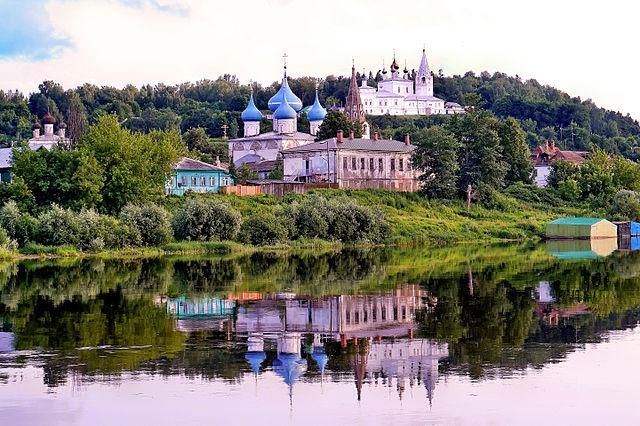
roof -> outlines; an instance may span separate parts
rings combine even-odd
[[[580,164],[585,161],[587,153],[579,151],[560,151],[555,154],[554,160],[562,160]]]
[[[291,107],[296,111],[301,110],[303,106],[301,100],[293,92],[289,87],[285,67],[285,74],[284,74],[281,86],[277,93],[269,99],[268,104],[268,108],[273,112],[275,112],[285,98]]]
[[[578,226],[587,225],[591,226],[602,221],[606,221],[606,219],[599,218],[579,217],[566,217],[564,218],[560,218],[553,221],[548,224],[567,225],[571,225]]]
[[[282,185],[286,184],[288,185],[293,184],[302,186],[306,183],[302,182],[296,182],[283,180],[267,179],[257,179],[255,180],[247,180],[247,183],[253,185],[261,185],[278,184],[282,184]]]
[[[229,140],[229,142],[259,141],[278,140],[292,140],[290,139],[303,140],[314,141],[315,137],[307,133],[300,132],[296,132],[291,134],[282,134],[274,132],[268,132],[266,133],[262,133],[258,135],[239,138]]]
[[[318,92],[316,88],[315,99],[313,106],[308,110],[307,115],[309,121],[320,121],[324,119],[327,113],[326,109],[321,105],[318,96]]]
[[[228,172],[228,170],[220,166],[217,166],[197,160],[186,157],[182,157],[180,161],[174,166],[174,170],[204,171],[219,171]]]
[[[256,107],[254,102],[253,93],[251,93],[249,102],[247,107],[241,114],[241,119],[246,122],[261,121],[263,117],[262,113]]]
[[[398,94],[384,90],[378,90],[376,93],[376,97],[381,98],[404,98],[405,96],[401,94]]]
[[[425,95],[421,95],[413,94],[415,95],[410,95],[405,98],[405,100],[429,101],[437,101],[444,102],[443,100],[434,96]]]
[[[403,142],[394,140],[387,140],[381,139],[377,140],[361,138],[350,139],[344,136],[342,143],[338,144],[336,138],[333,138],[309,144],[291,148],[282,151],[283,154],[287,153],[327,151],[327,142],[329,145],[329,150],[350,150],[371,151],[392,152],[411,153],[416,147],[413,145],[407,145]]]
[[[263,161],[250,162],[246,163],[246,165],[256,172],[270,172],[274,170],[276,164],[276,160],[261,160]]]

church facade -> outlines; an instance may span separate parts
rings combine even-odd
[[[433,77],[429,68],[425,50],[423,49],[421,60],[418,70],[413,77],[406,68],[400,74],[400,68],[395,58],[393,60],[388,73],[385,67],[382,71],[383,80],[378,82],[377,87],[368,86],[366,78],[362,78],[362,83],[359,89],[364,109],[364,113],[368,115],[421,115],[444,114],[455,114],[464,113],[464,108],[457,103],[449,102],[434,96],[433,87]]]

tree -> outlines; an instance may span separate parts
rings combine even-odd
[[[351,122],[345,115],[338,111],[329,111],[326,116],[318,131],[317,140],[323,140],[336,137],[338,130],[342,130],[347,138],[349,134],[352,130],[355,137],[362,137],[362,127],[359,123]]]
[[[430,179],[431,174],[435,175],[432,180],[424,186],[422,192],[431,198],[439,198],[450,199],[455,197],[458,186],[458,173],[459,169],[458,154],[461,144],[451,132],[440,126],[434,126],[428,129],[420,129],[412,134],[412,142],[418,148],[413,152],[411,161],[414,167],[424,173],[420,176],[421,180]]]
[[[469,184],[473,187],[483,185],[491,189],[501,189],[504,184],[504,179],[508,166],[504,160],[499,135],[496,129],[499,125],[498,120],[488,111],[477,111],[454,117],[450,124],[449,129],[461,143],[461,148],[458,155],[460,163],[460,177],[458,184],[461,193],[465,191]]]
[[[531,179],[533,170],[533,165],[530,156],[530,152],[525,140],[525,134],[516,119],[510,117],[499,123],[497,130],[500,139],[504,161],[506,162],[507,168],[505,179],[506,186],[518,182],[531,183]]]
[[[236,169],[234,177],[237,183],[242,184],[246,184],[248,180],[258,179],[257,173],[250,167],[244,162],[240,167]]]
[[[99,210],[110,213],[117,213],[128,203],[149,201],[163,193],[164,185],[173,165],[185,151],[178,130],[164,131],[153,131],[148,134],[132,133],[128,130],[121,128],[115,115],[106,115],[98,118],[97,122],[89,128],[80,145],[80,150],[94,156],[103,170],[104,184],[102,192],[103,199]]]
[[[270,173],[268,177],[270,178],[268,179],[280,180],[284,178],[283,161],[281,155],[278,155],[275,162],[274,167],[274,168]]]
[[[73,92],[69,101],[69,106],[66,113],[67,135],[66,135],[72,142],[73,146],[77,145],[77,141],[85,134],[88,124],[86,110],[78,94]]]

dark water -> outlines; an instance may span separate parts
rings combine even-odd
[[[603,248],[511,246],[461,247],[438,249],[344,251],[339,253],[263,254],[202,258],[169,258],[135,261],[72,260],[0,264],[0,425],[188,424],[514,424],[640,424],[640,328],[640,253],[618,251],[601,258]]]

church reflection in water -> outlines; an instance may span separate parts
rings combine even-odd
[[[406,386],[424,386],[430,402],[437,382],[439,361],[448,356],[448,345],[431,339],[415,338],[416,315],[427,314],[437,305],[437,299],[428,292],[415,285],[405,285],[381,295],[347,295],[320,297],[308,297],[289,293],[267,294],[252,292],[229,294],[222,298],[189,299],[184,297],[159,300],[166,305],[167,312],[176,320],[176,329],[186,332],[213,330],[226,333],[227,337],[246,341],[246,361],[257,378],[264,371],[272,371],[282,377],[292,393],[294,383],[304,377],[314,380],[324,380],[325,375],[331,374],[332,357],[341,357],[342,365],[347,358],[354,376],[358,400],[362,394],[363,384],[369,383],[375,386],[395,386],[401,399]],[[338,350],[327,350],[335,346]]]

